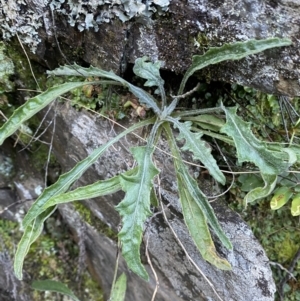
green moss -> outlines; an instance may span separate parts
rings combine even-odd
[[[44,170],[45,166],[45,164],[48,160],[49,152],[49,146],[46,145],[41,143],[36,143],[36,144],[33,148],[30,154],[30,161],[37,170]],[[57,166],[58,164],[56,159],[54,155],[51,153],[48,166],[49,167]]]
[[[33,76],[27,59],[17,40],[14,40],[3,49],[3,43],[0,43],[0,109],[7,118],[11,116],[15,109],[27,99],[36,95],[37,94],[31,91],[38,89],[37,85]],[[15,137],[18,141],[18,142],[24,146],[31,140],[31,136],[39,124],[38,118],[35,117],[24,123]],[[45,79],[46,81],[45,70],[41,66],[31,61],[32,68],[39,85],[42,90],[45,86]],[[14,90],[14,84],[11,80],[12,74],[15,81],[22,83],[21,85],[26,87],[29,90],[25,90],[16,94]],[[5,77],[1,72],[2,66],[6,73]],[[3,55],[7,53],[7,57]],[[4,119],[0,122],[4,123]]]
[[[12,221],[1,219],[0,220],[0,235],[2,242],[0,245],[0,252],[6,251],[10,251],[11,255],[15,250],[15,245],[16,241],[21,238],[22,233],[19,231],[19,227],[18,223]],[[0,210],[1,211],[2,207]]]
[[[81,300],[101,301],[104,301],[104,297],[101,289],[97,283],[93,280],[90,274],[86,272],[86,273],[83,274],[82,279],[82,286],[84,289],[81,295],[82,295]]]
[[[56,217],[52,217],[47,221],[45,229],[49,232],[41,236],[31,247],[28,254],[25,259],[24,265],[24,269],[32,280],[51,279],[60,281],[69,286],[80,299],[82,301],[103,301],[103,295],[98,283],[93,280],[87,271],[82,274],[79,283],[76,278],[78,266],[78,247],[70,237],[69,232],[65,230],[67,228],[61,226]],[[18,223],[6,220],[0,219],[0,235],[1,241],[0,248],[0,252],[9,252],[11,258],[13,258],[16,246],[22,235]],[[47,292],[33,291],[33,301],[44,301],[63,300],[54,298],[55,294]]]
[[[102,301],[102,292],[99,286],[86,271],[77,279],[79,264],[79,252],[77,244],[73,241],[67,228],[62,225],[58,216],[54,215],[47,219],[45,226],[45,234],[41,236],[32,246],[25,260],[24,269],[30,273],[32,279],[37,280],[50,279],[59,281],[67,285],[82,301],[86,300],[97,301]],[[47,292],[38,292],[36,301],[53,300],[53,293]]]
[[[62,100],[63,101],[69,100],[72,106],[79,110],[83,108],[93,110],[116,119],[122,119],[126,115],[126,111],[123,105],[127,96],[128,91],[121,88],[116,88],[105,84],[93,85],[88,82],[100,80],[97,78],[87,78],[85,86],[75,89],[66,94]],[[62,77],[56,76],[52,76],[47,79],[46,84],[47,88],[62,84],[66,82],[82,81],[83,79],[79,75],[78,77],[74,76]]]
[[[11,58],[7,56],[7,50],[4,43],[0,41],[0,95],[6,92],[10,92],[10,91],[14,90],[14,84],[10,79],[10,78],[14,73],[15,72],[14,68],[14,64]]]
[[[194,39],[194,46],[199,50],[201,54],[203,54],[209,49],[210,45],[210,41],[206,34],[200,31]]]
[[[18,41],[16,39],[13,41],[11,41],[7,47],[7,52],[14,65],[15,69],[14,75],[25,85],[27,90],[33,90],[38,89],[37,85],[31,71],[27,58],[24,53],[20,46]],[[38,83],[42,90],[45,86],[46,77],[45,69],[35,62],[31,61],[31,66],[33,70],[35,77]],[[28,94],[29,96],[29,91]]]
[[[248,206],[246,210],[236,203],[234,203],[234,209],[238,211],[250,226],[265,250],[270,261],[281,264],[287,269],[295,254],[300,247],[299,219],[291,216],[289,208],[285,206],[276,211],[272,211],[269,207],[270,199],[265,200],[261,200],[255,204]],[[295,280],[291,279],[287,282],[286,288],[287,289],[284,301],[291,301],[295,300],[295,293],[292,288],[297,284]],[[286,274],[279,266],[273,265],[272,264],[273,276],[277,284],[279,283]],[[296,279],[300,279],[300,264],[299,262],[294,270],[293,274]],[[278,295],[276,299],[278,301]]]
[[[109,227],[92,214],[92,212],[79,201],[76,201],[72,203],[75,207],[76,211],[79,213],[83,220],[95,228],[97,231],[114,240],[117,241],[117,233],[115,232]]]

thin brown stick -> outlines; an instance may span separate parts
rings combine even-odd
[[[152,264],[151,259],[149,255],[148,248],[149,237],[147,235],[146,244],[146,251],[145,251],[148,263],[149,264],[152,271],[153,272],[156,283],[156,285],[152,296],[151,301],[154,301],[157,293],[158,291],[159,286],[159,282],[157,274]]]
[[[56,129],[56,122],[57,106],[55,106],[53,121],[53,128],[51,136],[51,140],[50,141],[48,153],[47,160],[45,168],[45,175],[44,179],[45,183],[45,187],[47,187],[47,183],[48,171],[49,164],[52,151],[53,146],[53,142]]]
[[[213,199],[213,200],[209,202],[211,202],[215,201],[218,198],[224,195],[228,192],[230,191],[230,190],[233,186],[235,182],[235,176],[236,175],[232,174],[232,178],[230,186],[223,192],[221,194],[214,196],[205,196],[209,199]],[[223,158],[223,159],[225,162],[230,171],[232,172],[231,166],[229,164],[225,155],[224,155],[215,138],[213,138],[213,140],[215,144],[218,149],[218,150]]]
[[[116,262],[114,272],[112,284],[111,289],[109,300],[109,301],[111,300],[111,296],[112,292],[113,292],[117,277],[118,270],[119,264],[120,254],[121,244],[121,243],[118,239],[117,251],[116,258]]]
[[[293,273],[294,270],[296,265],[300,258],[300,248],[299,248],[293,259],[290,264],[288,268],[288,273],[283,278],[279,284],[278,292],[280,297],[280,301],[284,301],[284,287],[286,283],[290,278],[291,277],[290,274]]]
[[[189,96],[198,90],[200,86],[200,83],[198,83],[193,89],[181,95],[173,96],[175,95],[170,95],[172,98],[181,99],[185,98]]]
[[[24,203],[30,201],[35,201],[35,199],[27,199],[23,200],[20,200],[13,203],[3,208],[0,212],[0,216],[10,209],[10,208]]]
[[[17,32],[16,30],[16,35],[22,49],[27,59],[31,73],[34,79],[39,90],[41,91],[41,89],[37,80],[33,71],[31,63],[26,51],[21,41]]]

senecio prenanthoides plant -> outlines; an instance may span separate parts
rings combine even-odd
[[[210,135],[236,147],[238,162],[252,162],[260,171],[265,186],[255,188],[246,195],[245,204],[268,195],[275,189],[277,177],[280,173],[288,171],[291,165],[300,161],[300,149],[293,145],[286,147],[278,143],[268,144],[257,139],[251,131],[250,125],[237,116],[235,107],[229,109],[221,103],[220,107],[212,108],[210,112],[221,111],[225,112],[226,122],[219,118],[212,128],[206,123],[207,117],[202,110],[178,112],[174,111],[180,98],[183,94],[187,80],[197,71],[209,65],[228,60],[237,60],[270,48],[290,45],[291,41],[287,39],[272,38],[264,40],[252,40],[224,45],[218,48],[212,48],[203,55],[194,55],[191,65],[184,76],[176,96],[166,96],[163,80],[159,71],[161,62],[152,63],[145,57],[136,60],[133,70],[136,75],[146,80],[145,87],[157,87],[156,93],[160,98],[160,102],[144,90],[131,84],[115,74],[94,67],[84,68],[77,65],[61,67],[47,73],[54,76],[72,76],[102,78],[89,84],[100,84],[123,85],[139,99],[140,104],[150,108],[155,113],[155,117],[141,121],[127,129],[107,143],[96,149],[67,173],[61,175],[56,183],[46,188],[31,207],[22,222],[24,233],[15,254],[14,269],[16,276],[21,280],[24,259],[31,245],[41,234],[44,222],[55,210],[58,204],[97,197],[123,190],[126,197],[115,207],[122,218],[122,228],[118,235],[122,248],[122,254],[131,270],[144,279],[148,280],[148,275],[140,260],[140,247],[145,221],[151,214],[150,205],[156,203],[153,180],[160,172],[153,162],[152,157],[158,135],[165,133],[174,161],[176,172],[178,191],[184,219],[191,236],[203,258],[220,269],[228,270],[232,266],[224,259],[219,257],[213,244],[208,224],[226,248],[231,249],[232,245],[222,229],[205,195],[200,189],[180,157],[180,150],[190,150],[195,160],[200,160],[217,182],[224,185],[226,180],[205,142],[201,138],[203,134]],[[131,147],[130,151],[137,163],[136,167],[114,177],[69,191],[70,186],[112,145],[129,133],[147,125],[153,125],[145,146]],[[82,80],[77,82],[69,82],[53,87],[29,100],[15,111],[0,130],[0,144],[17,130],[23,123],[58,97],[73,89],[86,85]],[[176,140],[186,141],[180,149],[177,145]],[[180,133],[175,140],[172,127]]]

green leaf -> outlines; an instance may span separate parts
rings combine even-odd
[[[136,124],[124,131],[104,145],[95,150],[87,157],[83,160],[78,163],[75,167],[68,172],[60,176],[57,182],[45,189],[39,197],[33,204],[24,218],[22,223],[24,228],[28,226],[35,218],[45,210],[44,205],[52,198],[67,191],[72,184],[81,177],[81,176],[92,164],[96,162],[101,155],[113,144],[121,138],[127,134],[139,128],[153,123],[154,119],[149,119],[140,122]]]
[[[159,206],[159,202],[157,197],[156,192],[154,187],[152,187],[150,194],[150,201],[152,206],[157,207]]]
[[[242,182],[241,191],[248,192],[254,189],[263,185],[264,184],[263,180],[259,175],[255,174],[251,174],[247,173],[249,174],[243,174],[238,177],[238,180],[241,184]]]
[[[138,164],[138,170],[137,174],[132,176],[122,175],[120,181],[123,189],[126,193],[125,198],[115,207],[122,217],[123,227],[119,233],[119,237],[122,244],[122,254],[129,268],[142,278],[148,280],[148,275],[140,260],[140,248],[144,224],[148,216],[151,216],[150,205],[150,197],[153,184],[153,179],[159,172],[153,163],[151,158],[154,148],[146,146],[144,147],[139,147],[131,148],[131,151]]]
[[[94,183],[90,185],[84,186],[65,193],[60,194],[49,199],[42,207],[45,211],[45,209],[54,205],[76,201],[89,199],[114,193],[121,189],[120,178],[121,177],[117,176],[106,180],[101,180]]]
[[[65,83],[61,85],[50,88],[44,92],[30,99],[24,104],[15,110],[11,117],[10,117],[0,129],[0,146],[4,141],[4,140],[15,132],[23,123],[45,107],[51,102],[61,95],[73,89],[86,85],[86,82],[68,82],[70,83]],[[99,83],[99,82],[92,82],[89,84]]]
[[[297,194],[296,194],[293,198],[291,206],[291,212],[292,216],[299,216],[300,214],[300,193],[299,193]]]
[[[228,261],[219,257],[217,253],[208,228],[207,221],[203,213],[189,192],[185,187],[184,189],[185,183],[181,175],[177,173],[178,187],[182,187],[179,190],[179,195],[185,222],[192,237],[195,243],[203,258],[207,261],[214,265],[218,268],[224,270],[230,270],[231,266]]]
[[[110,299],[108,300],[113,301],[123,301],[125,300],[126,290],[126,285],[127,279],[125,274],[123,272],[119,277],[116,282],[113,286]]]
[[[16,250],[14,261],[14,270],[16,277],[21,281],[23,276],[22,273],[24,260],[28,252],[31,245],[40,235],[43,229],[44,221],[56,210],[56,206],[53,207],[51,207],[46,210],[41,214],[30,224],[24,229],[24,233],[18,245],[17,252]]]
[[[262,187],[257,187],[252,190],[245,196],[244,200],[244,204],[245,206],[249,203],[253,202],[258,199],[263,198],[271,194],[275,187],[276,187],[277,181],[277,176],[275,175],[264,174],[262,173],[261,175],[264,181],[264,186]]]
[[[290,165],[294,164],[297,160],[297,155],[295,151],[293,149],[289,148],[282,148],[282,152],[283,152],[287,153],[289,158],[288,162]]]
[[[224,120],[213,115],[203,114],[202,115],[186,117],[180,119],[183,120],[185,120],[193,122],[193,124],[197,125],[204,129],[210,130],[218,132],[222,126],[224,126],[225,123]]]
[[[250,124],[244,121],[238,116],[236,114],[237,107],[231,108],[225,108],[222,104],[222,107],[226,114],[227,120],[226,124],[221,128],[221,132],[224,133],[233,138],[237,151],[237,155],[239,163],[248,162],[252,162],[260,169],[262,173],[267,174],[279,174],[284,171],[288,169],[291,164],[289,162],[282,160],[282,155],[274,151],[268,150],[266,144],[255,137],[251,131]],[[287,160],[289,156],[285,153]]]
[[[144,57],[136,59],[135,64],[133,68],[133,72],[138,76],[147,80],[144,85],[149,87],[156,86],[159,88],[160,93],[162,97],[165,97],[164,85],[164,81],[161,77],[159,71],[161,66],[161,62],[160,61],[154,62],[156,63],[149,62],[149,58],[145,56]]]
[[[203,130],[201,128],[200,132],[204,133],[202,134],[204,135],[215,138],[228,144],[234,146],[234,142],[232,138],[228,137],[227,135],[223,135],[219,134],[209,131]],[[199,131],[199,129],[195,127],[190,128],[195,131]]]
[[[288,148],[290,149],[296,154],[297,160],[299,163],[300,161],[300,146],[298,145],[292,145]]]
[[[60,293],[69,297],[73,300],[76,301],[80,301],[68,287],[62,283],[58,281],[50,280],[42,280],[38,281],[33,281],[32,285],[31,286],[33,289],[43,291],[50,291]]]
[[[200,189],[196,181],[192,178],[183,163],[182,166],[178,167],[177,171],[181,176],[186,188],[189,192],[196,203],[204,215],[211,227],[222,243],[227,249],[232,249],[231,243],[226,235],[223,231],[214,213],[213,209],[209,203],[204,193]]]
[[[283,186],[279,188],[274,191],[274,195],[271,200],[270,203],[270,204],[272,210],[276,210],[280,208],[287,203],[293,194],[291,188]]]
[[[279,179],[278,182],[282,186],[290,187],[292,188],[294,192],[300,192],[300,185],[297,184],[300,183],[300,173],[293,173],[293,171],[289,171],[281,174]]]
[[[213,230],[220,240],[223,245],[228,249],[232,249],[231,243],[223,231],[214,213],[213,209],[209,203],[206,197],[203,193],[198,186],[197,182],[191,177],[188,171],[180,158],[180,155],[169,124],[164,124],[164,128],[167,134],[169,145],[171,149],[172,154],[175,158],[175,165],[176,173],[177,177],[180,177],[180,182],[184,183],[184,187],[178,186],[178,190],[183,189],[183,188],[187,190],[201,211]]]
[[[124,86],[128,88],[139,100],[140,104],[142,104],[152,109],[155,113],[160,114],[161,111],[157,105],[155,98],[148,93],[142,89],[135,86],[131,84],[111,71],[105,71],[101,69],[94,67],[85,68],[75,64],[71,66],[63,66],[56,69],[52,71],[47,71],[47,74],[51,75],[62,76],[77,76],[92,77],[90,76],[98,77],[102,77],[110,79],[120,83]]]
[[[44,210],[52,206],[64,203],[89,199],[114,193],[121,190],[120,177],[119,175],[112,178],[105,180],[101,180],[94,183],[90,185],[84,186],[65,193],[60,194],[49,199],[42,207]],[[126,175],[131,175],[137,173],[137,168],[133,169],[125,172]]]
[[[192,64],[185,74],[181,83],[178,93],[178,96],[182,94],[186,83],[190,76],[191,76],[197,71],[206,67],[210,65],[219,63],[223,61],[230,60],[238,60],[247,56],[258,53],[271,48],[277,47],[288,46],[292,44],[291,40],[288,39],[271,38],[263,40],[252,40],[241,42],[237,42],[229,44],[225,44],[220,47],[213,47],[208,50],[204,55],[197,55],[193,56]]]
[[[192,152],[194,159],[199,160],[203,163],[210,173],[216,180],[224,185],[226,181],[226,178],[220,170],[215,160],[211,154],[211,149],[209,145],[204,141],[200,139],[202,137],[202,133],[195,133],[191,132],[190,128],[192,123],[189,121],[182,123],[176,119],[172,118],[167,118],[179,129],[180,133],[177,140],[185,139],[185,143],[181,150],[187,150]]]

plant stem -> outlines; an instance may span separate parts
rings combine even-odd
[[[202,109],[194,110],[190,110],[186,111],[176,112],[173,114],[173,117],[179,117],[188,116],[204,114],[209,113],[214,113],[218,112],[223,111],[221,107],[217,107],[213,108]]]

